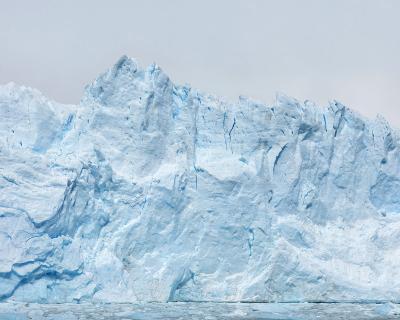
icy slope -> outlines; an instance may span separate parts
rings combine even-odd
[[[225,102],[187,87],[174,85],[155,64],[142,71],[133,59],[122,57],[116,65],[86,88],[86,92],[79,106],[57,104],[48,100],[35,90],[10,84],[0,88],[0,300],[47,302],[94,301],[329,301],[400,300],[400,170],[399,137],[383,119],[365,120],[336,101],[323,109],[279,95],[275,105],[267,106],[242,98],[235,104]]]

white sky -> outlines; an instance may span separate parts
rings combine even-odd
[[[12,81],[37,88],[50,97],[60,102],[75,103],[79,101],[85,85],[110,66],[123,54],[136,58],[143,67],[155,60],[176,83],[188,83],[199,89],[234,100],[241,94],[269,103],[273,101],[277,90],[302,100],[309,99],[325,106],[330,99],[336,98],[348,106],[371,118],[381,112],[395,127],[400,127],[400,0],[221,0],[161,0],[157,1],[45,0],[0,0],[0,85]]]

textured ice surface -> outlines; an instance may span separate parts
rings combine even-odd
[[[62,105],[48,100],[35,90],[10,84],[0,87],[0,300],[49,303],[70,302],[209,301],[400,301],[400,172],[399,135],[382,119],[366,120],[336,101],[323,109],[279,94],[274,105],[268,106],[241,97],[237,103],[226,102],[188,87],[174,85],[158,66],[152,65],[145,70],[140,69],[134,60],[124,57],[88,87],[79,105]]]

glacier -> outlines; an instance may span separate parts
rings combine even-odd
[[[323,109],[309,101],[301,102],[279,93],[274,104],[268,105],[243,97],[233,103],[187,86],[175,85],[156,63],[142,70],[134,59],[124,57],[87,87],[79,105],[65,105],[49,100],[37,90],[11,83],[0,87],[0,301],[49,303],[90,302],[211,301],[220,302],[337,302],[400,301],[400,172],[399,133],[381,117],[371,120],[364,118],[336,100]]]

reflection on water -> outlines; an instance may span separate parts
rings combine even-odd
[[[380,304],[322,303],[272,303],[268,304],[260,303],[157,303],[135,304],[103,304],[99,305],[87,304],[69,304],[51,305],[2,303],[0,307],[0,320],[20,320],[37,319],[74,320],[91,319],[95,320],[106,319],[132,319],[143,320],[158,319],[162,320],[173,319],[188,319],[192,320],[199,319],[203,320],[222,319],[293,319],[306,320],[323,319],[336,320],[343,319],[347,320],[358,319],[400,319],[400,305],[390,303]]]

